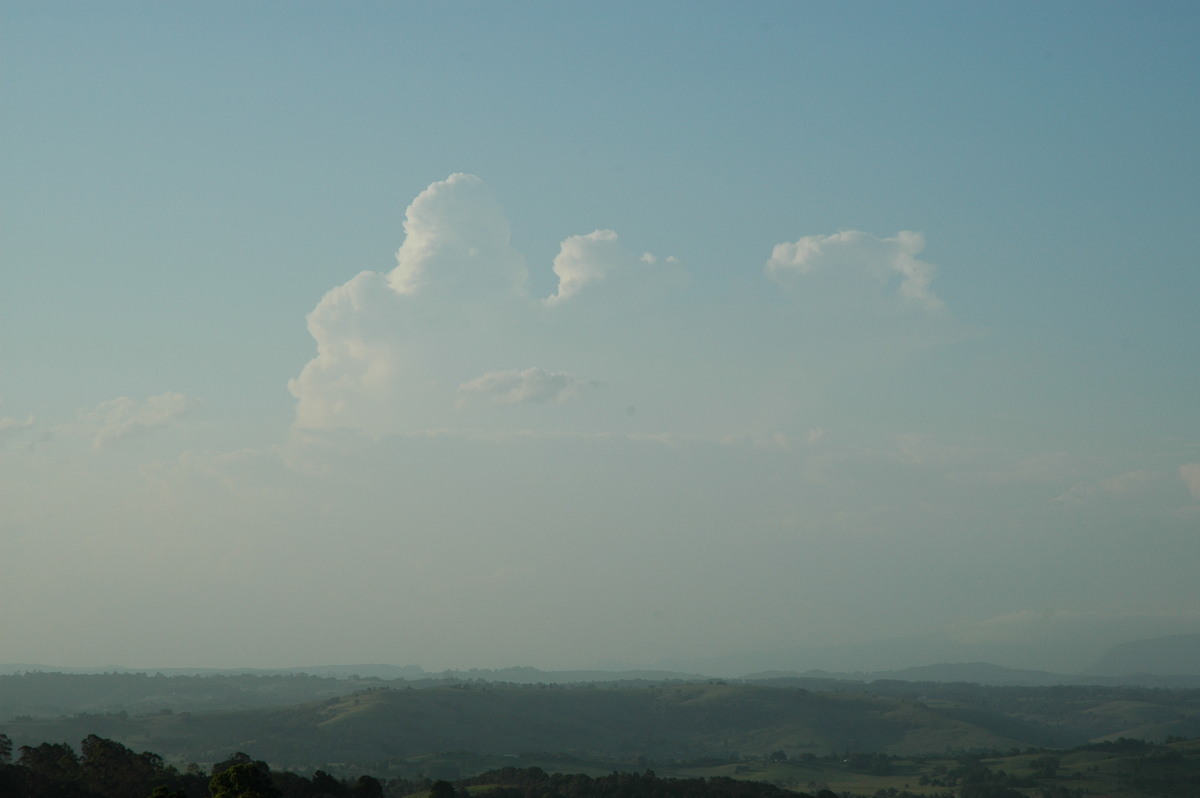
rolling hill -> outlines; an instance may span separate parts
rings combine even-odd
[[[1049,726],[943,701],[939,707],[906,698],[742,685],[685,683],[648,688],[571,688],[465,685],[419,689],[374,689],[304,705],[225,712],[94,715],[9,721],[0,726],[19,745],[30,741],[78,739],[92,732],[135,748],[155,750],[175,762],[211,762],[228,756],[234,750],[251,750],[270,762],[296,767],[332,761],[374,764],[437,752],[463,750],[503,757],[532,751],[577,753],[592,759],[646,758],[678,761],[766,754],[775,750],[818,754],[846,750],[905,754],[961,749],[1004,749],[1034,745],[1072,744],[1076,736]]]

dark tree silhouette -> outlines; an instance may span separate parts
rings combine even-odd
[[[280,793],[274,786],[269,772],[263,770],[252,763],[244,763],[235,765],[214,776],[209,783],[209,790],[212,798],[279,798]]]

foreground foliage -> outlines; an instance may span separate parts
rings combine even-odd
[[[1143,798],[1193,795],[1200,782],[1200,740],[1173,739],[1161,745],[1123,738],[1064,751],[976,752],[953,756],[901,758],[877,753],[847,752],[819,758],[808,755],[791,760],[782,750],[757,761],[712,762],[669,777],[650,770],[592,775],[550,773],[540,767],[501,767],[458,781],[374,777],[338,778],[319,768],[309,776],[272,769],[267,763],[240,752],[205,769],[193,763],[181,770],[151,752],[137,752],[116,741],[89,734],[76,749],[62,742],[19,747],[15,763],[10,739],[0,733],[0,796],[27,798],[854,798],[1065,798],[1102,795],[1111,798]]]

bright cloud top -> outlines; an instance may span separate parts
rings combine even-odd
[[[899,279],[897,293],[902,299],[929,310],[941,308],[943,303],[930,289],[936,269],[933,265],[915,258],[925,247],[924,236],[917,232],[901,231],[895,237],[881,239],[862,231],[844,231],[831,235],[808,235],[794,242],[777,244],[766,266],[766,274],[781,285],[790,286],[805,276],[826,272],[839,272],[852,279],[868,281],[882,292],[893,279]]]
[[[288,386],[298,401],[296,422],[298,427],[323,429],[346,428],[378,433],[470,426],[469,410],[479,405],[552,404],[576,397],[588,381],[527,363],[546,356],[541,341],[552,336],[536,328],[542,303],[527,298],[528,271],[523,256],[510,246],[510,225],[491,191],[478,177],[460,173],[428,186],[407,208],[404,224],[405,238],[397,253],[397,266],[388,274],[365,271],[327,293],[308,317],[308,327],[317,344],[317,355]],[[614,232],[605,230],[566,239],[553,267],[561,282],[551,304],[576,293],[585,285],[600,279],[626,260]]]
[[[510,245],[510,228],[502,208],[488,187],[476,176],[458,172],[443,181],[433,183],[408,206],[404,223],[405,240],[396,254],[397,265],[388,276],[390,286],[400,294],[447,291],[468,295],[479,293],[522,293],[528,273],[524,260]]]
[[[544,300],[549,305],[554,305],[574,295],[589,283],[599,281],[622,264],[626,259],[617,242],[617,234],[611,230],[598,230],[583,236],[573,236],[562,242],[560,250],[554,261],[553,270],[559,280],[557,293]]]

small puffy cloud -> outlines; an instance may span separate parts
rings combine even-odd
[[[13,417],[0,417],[0,446],[2,446],[11,438],[18,436],[22,430],[28,430],[34,425],[34,416],[30,413],[24,420]]]
[[[23,420],[12,417],[4,417],[0,418],[0,433],[10,430],[25,428],[32,426],[34,422],[34,417],[31,413]]]
[[[85,426],[94,429],[93,446],[99,449],[114,442],[148,430],[163,427],[180,418],[196,404],[194,400],[175,392],[167,392],[139,401],[129,397],[121,397],[101,403],[94,408],[80,413],[80,420]]]
[[[597,386],[595,382],[582,381],[565,372],[552,372],[539,368],[529,368],[521,371],[513,370],[491,372],[464,383],[457,390],[464,399],[481,398],[497,405],[507,405],[529,403],[561,402],[577,398],[584,388]]]
[[[600,280],[623,264],[627,259],[620,248],[617,234],[611,230],[597,230],[589,234],[570,237],[562,242],[559,253],[554,260],[553,269],[558,278],[557,292],[545,300],[546,305],[554,305],[576,294],[586,285]],[[651,264],[654,260],[647,260],[648,253],[641,258],[644,263]]]
[[[930,288],[936,270],[934,266],[915,257],[925,246],[923,234],[911,231],[901,231],[895,237],[881,239],[862,231],[843,231],[832,235],[809,235],[790,243],[782,243],[775,246],[765,268],[767,276],[781,285],[792,285],[809,276],[821,273],[835,273],[854,280],[865,281],[882,293],[891,282],[898,280],[897,294],[905,301],[928,310],[940,309],[943,304]]]
[[[510,227],[502,208],[488,187],[477,176],[459,173],[429,186],[407,208],[404,222],[405,240],[396,254],[397,265],[388,276],[390,286],[400,294],[431,292],[454,296],[501,293],[521,293],[528,275],[524,259],[510,246]]]
[[[1196,499],[1200,499],[1200,463],[1188,463],[1179,466],[1178,472],[1180,477],[1187,487],[1191,495]]]

